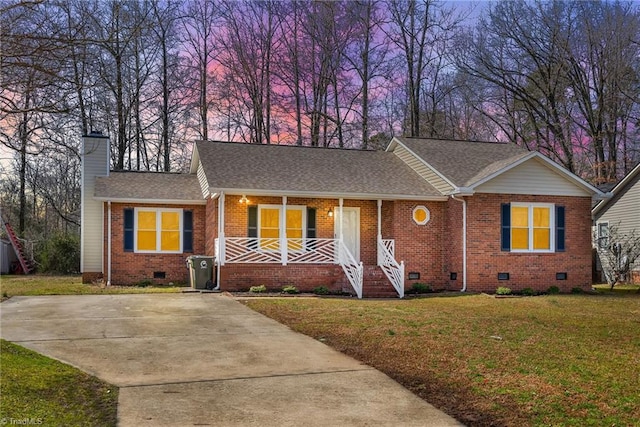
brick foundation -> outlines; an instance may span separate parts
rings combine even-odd
[[[220,273],[221,279],[221,289],[231,291],[246,291],[252,286],[264,285],[270,290],[280,290],[285,286],[294,285],[300,292],[311,292],[315,287],[324,286],[333,292],[342,292],[344,274],[340,265],[292,265],[284,266],[276,264],[228,264],[221,267]]]

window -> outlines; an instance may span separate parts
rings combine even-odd
[[[607,222],[597,223],[597,243],[599,249],[604,249],[609,247],[609,236],[610,238],[609,229],[609,223]]]
[[[163,209],[135,208],[134,213],[133,246],[136,252],[154,252],[179,253],[183,251],[182,245],[183,241],[182,237],[183,227],[183,213],[182,209]],[[125,246],[127,241],[126,234],[128,230],[125,226]],[[188,229],[191,237],[193,231]],[[125,212],[125,220],[127,215]],[[191,245],[191,241],[187,242]]]
[[[257,206],[249,206],[248,218],[249,216],[248,236],[259,238],[259,247],[263,250],[280,251],[280,239],[283,235],[287,237],[287,246],[288,250],[295,251],[302,250],[304,246],[304,242],[307,236],[315,237],[315,209],[292,205],[286,207],[286,212],[284,220],[284,230],[282,229],[281,218],[283,207],[282,205],[261,205]]]
[[[533,203],[513,203],[502,205],[502,250],[514,252],[546,252],[563,251],[565,235],[564,222],[564,207],[551,204]]]
[[[413,208],[412,214],[413,220],[417,225],[424,225],[428,223],[430,219],[430,211],[424,206],[420,205]]]

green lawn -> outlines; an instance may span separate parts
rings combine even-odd
[[[145,287],[133,286],[115,286],[103,287],[96,285],[82,284],[80,276],[13,275],[5,276],[0,276],[0,291],[3,298],[21,295],[27,296],[48,295],[69,295],[92,294],[154,293],[161,292],[180,292],[182,288],[176,287],[152,286]]]
[[[513,426],[623,426],[640,425],[640,331],[640,294],[581,295],[565,295],[499,299],[486,295],[473,295],[445,298],[440,297],[408,300],[296,299],[252,299],[244,301],[248,306],[383,371],[425,399],[467,425],[480,426],[498,425]]]
[[[0,423],[8,425],[83,426],[116,426],[118,389],[74,368],[3,340],[0,340],[0,393],[1,397],[0,414]]]

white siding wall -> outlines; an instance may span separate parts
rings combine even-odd
[[[81,200],[81,272],[103,272],[103,235],[104,231],[103,212],[103,202],[94,200],[95,182],[97,176],[107,176],[109,172],[109,139],[105,137],[85,136],[83,146]]]
[[[439,191],[444,194],[446,194],[454,189],[454,188],[428,167],[419,159],[409,152],[406,148],[401,145],[397,145],[393,151],[396,156],[397,156],[423,178],[432,185]]]
[[[571,182],[563,176],[542,164],[540,160],[533,158],[519,165],[476,188],[476,192],[481,193],[516,194],[550,195],[573,196],[590,196],[590,193]]]
[[[209,187],[207,179],[202,165],[200,162],[198,163],[197,174],[198,180],[200,184],[203,196],[205,199],[209,197],[210,193],[209,192]]]
[[[596,220],[597,223],[604,222],[608,222],[610,226],[614,226],[618,228],[618,232],[622,234],[630,233],[634,229],[636,236],[640,235],[640,174],[635,177],[625,192],[616,200],[611,200],[608,207]],[[640,262],[636,260],[635,269],[640,269]]]

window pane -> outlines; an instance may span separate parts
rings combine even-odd
[[[178,231],[180,222],[179,219],[179,212],[161,212],[161,226],[163,231]]]
[[[534,245],[533,249],[538,250],[550,249],[550,230],[547,228],[538,228],[533,230],[534,240]]]
[[[137,235],[137,249],[143,251],[156,251],[156,231],[146,231],[138,230]]]
[[[156,230],[156,212],[144,211],[138,211],[138,228],[142,230]]]
[[[279,228],[279,209],[265,208],[260,210],[261,228]]]
[[[533,227],[543,227],[550,228],[550,209],[547,207],[533,207]]]
[[[287,210],[286,215],[286,225],[287,229],[292,229],[297,228],[302,229],[302,211],[298,209]]]
[[[528,228],[512,228],[511,232],[512,236],[512,249],[517,250],[529,250],[528,233]]]
[[[180,235],[179,231],[163,231],[161,234],[161,251],[180,251]]]
[[[512,206],[511,211],[511,223],[512,227],[528,227],[528,211],[529,213],[528,207],[522,207]]]

